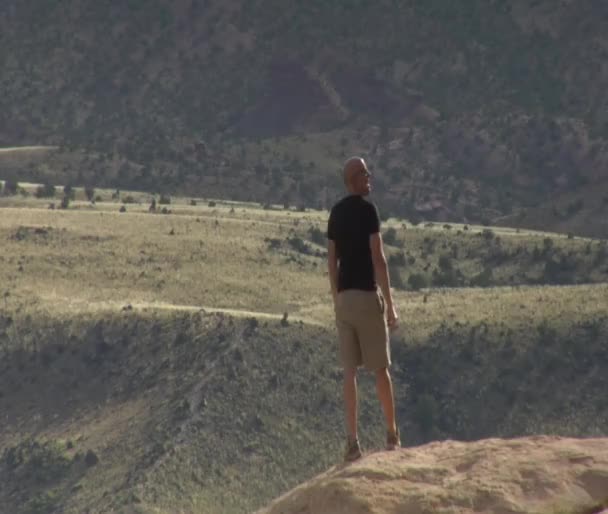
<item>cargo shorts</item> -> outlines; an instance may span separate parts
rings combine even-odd
[[[369,291],[350,289],[338,293],[335,306],[336,324],[338,332],[340,360],[344,368],[364,366],[367,370],[376,370],[390,366],[391,361],[390,356],[389,333],[385,313],[385,301],[379,291]]]

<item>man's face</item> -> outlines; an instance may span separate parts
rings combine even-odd
[[[353,185],[356,193],[364,196],[368,195],[371,191],[371,180],[370,182],[371,175],[366,166],[362,165],[360,169],[357,170],[355,176],[353,180]]]

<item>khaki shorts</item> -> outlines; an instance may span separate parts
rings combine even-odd
[[[335,310],[340,349],[340,356],[343,367],[358,367],[363,365],[367,370],[375,370],[390,366],[390,358],[389,335],[385,314],[385,301],[378,291],[353,290],[341,291],[337,296]]]

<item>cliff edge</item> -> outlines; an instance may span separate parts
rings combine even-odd
[[[349,465],[338,465],[277,499],[256,514],[423,514],[439,513],[462,514],[535,514],[608,513],[608,439],[574,439],[544,436],[514,439],[490,439],[473,442],[442,441],[396,451],[372,453]]]

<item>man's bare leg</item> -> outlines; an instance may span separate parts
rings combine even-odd
[[[396,434],[397,430],[395,415],[394,396],[391,377],[390,376],[388,368],[383,368],[376,370],[376,387],[377,393],[385,418],[388,432],[392,434]]]
[[[357,399],[357,389],[356,368],[344,368],[344,396],[345,418],[346,425],[348,436],[350,441],[354,441],[358,438],[357,419],[358,414]]]

